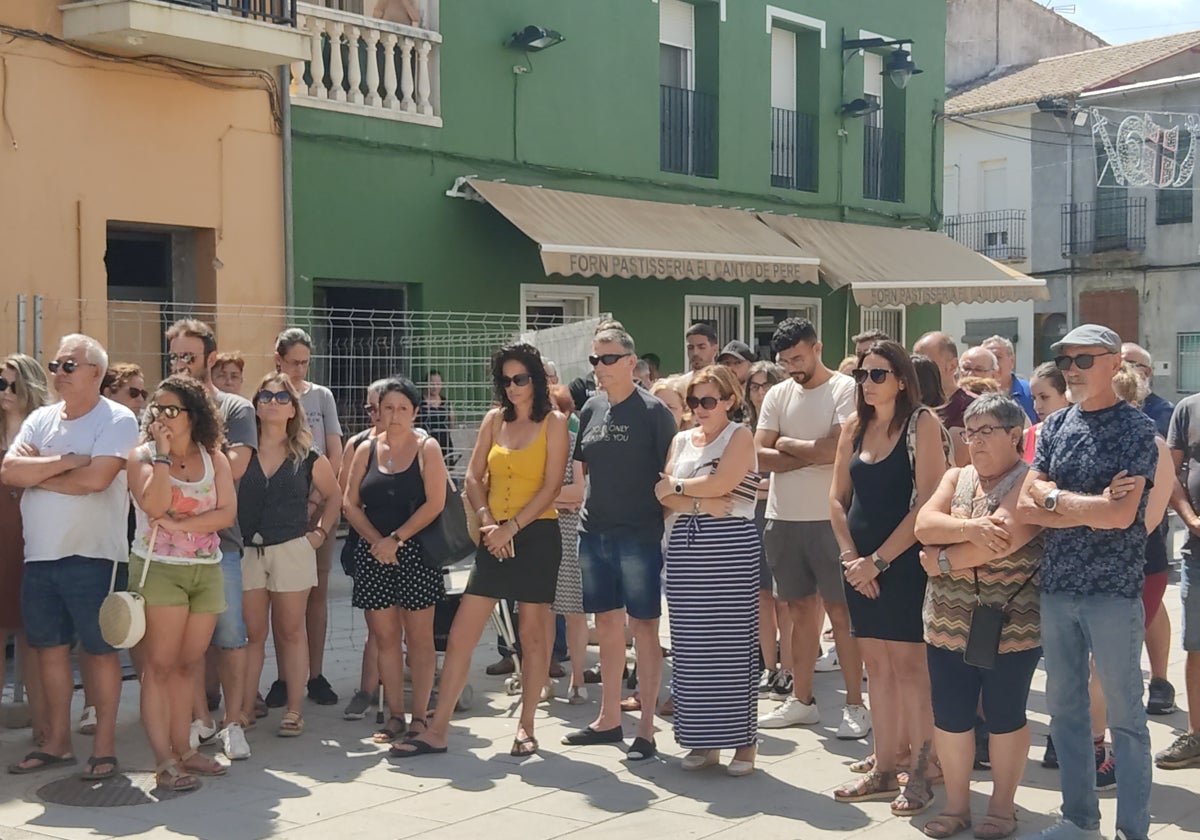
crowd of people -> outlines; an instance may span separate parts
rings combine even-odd
[[[211,327],[184,319],[167,330],[170,375],[151,390],[138,366],[110,363],[103,346],[86,335],[66,335],[47,369],[22,354],[5,359],[0,393],[4,527],[0,625],[16,629],[36,748],[8,769],[19,775],[77,763],[71,742],[72,648],[78,646],[92,749],[83,778],[100,781],[120,772],[114,740],[121,681],[117,652],[100,633],[98,608],[110,590],[128,588],[144,597],[147,634],[131,653],[141,684],[141,716],[162,788],[183,792],[230,766],[199,750],[216,743],[230,761],[251,757],[245,732],[280,706],[279,737],[302,736],[304,696],[327,706],[339,700],[322,673],[330,571],[340,519],[348,525],[341,564],[353,577],[352,605],[367,616],[361,680],[343,715],[360,720],[373,704],[389,715],[374,737],[398,761],[449,751],[451,722],[480,639],[499,603],[516,605],[522,701],[510,754],[536,754],[535,709],[569,658],[568,702],[588,703],[587,682],[601,683],[595,719],[562,739],[566,745],[624,743],[623,712],[640,711],[626,757],[638,762],[657,756],[656,717],[670,714],[685,771],[724,765],[731,777],[754,773],[759,730],[821,724],[813,672],[840,670],[845,692],[836,737],[873,740],[873,753],[850,767],[858,776],[833,793],[838,802],[888,801],[893,814],[913,817],[932,807],[935,785],[946,786],[943,810],[923,825],[926,836],[1004,838],[1017,832],[1015,799],[1031,744],[1026,712],[1034,671],[1043,664],[1052,731],[1042,763],[1061,768],[1062,819],[1037,837],[1099,837],[1098,789],[1116,787],[1118,836],[1147,838],[1152,770],[1200,765],[1200,395],[1174,406],[1153,394],[1150,354],[1100,325],[1080,325],[1053,346],[1055,358],[1020,378],[1012,341],[997,335],[962,353],[945,332],[922,335],[912,353],[878,330],[854,336],[855,353],[831,370],[814,324],[790,317],[777,326],[764,356],[698,322],[685,333],[688,371],[665,378],[618,321],[601,322],[592,340],[589,375],[563,386],[556,364],[523,342],[500,347],[491,361],[495,405],[481,421],[461,491],[480,536],[469,580],[458,602],[439,671],[433,617],[447,590],[426,532],[456,498],[446,465],[454,416],[434,370],[426,394],[401,375],[371,384],[365,399],[371,426],[344,442],[332,392],[307,378],[313,342],[297,327],[278,335],[273,370],[243,399],[244,357],[219,353]],[[1189,529],[1182,587],[1190,726],[1171,746],[1152,757],[1146,715],[1174,711],[1174,688],[1165,677],[1172,630],[1162,605],[1168,570],[1167,508]],[[994,785],[984,814],[972,815],[968,781],[976,766],[990,767]],[[278,678],[260,695],[268,634],[274,638]],[[637,695],[622,698],[629,639],[635,646]],[[584,669],[592,614],[599,668]],[[1143,702],[1142,645],[1151,659],[1149,702]],[[670,621],[670,651],[659,642],[664,601]],[[659,704],[666,653],[671,663],[665,704]],[[405,709],[405,666],[412,684],[412,708]],[[779,705],[758,716],[762,695]],[[518,668],[506,658],[490,674]]]

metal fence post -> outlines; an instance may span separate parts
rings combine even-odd
[[[21,353],[25,353],[27,348],[26,343],[27,316],[26,311],[27,302],[25,293],[17,294],[17,328],[16,347],[15,352]]]
[[[40,362],[44,360],[44,356],[42,344],[43,336],[43,323],[44,297],[41,295],[34,295],[33,308],[33,340],[32,355]]]

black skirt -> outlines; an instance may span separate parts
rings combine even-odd
[[[562,540],[557,519],[538,519],[521,530],[514,539],[514,556],[501,561],[492,555],[482,542],[477,550],[475,565],[465,590],[469,594],[490,598],[511,600],[519,603],[552,604],[555,598],[558,571],[562,555]]]

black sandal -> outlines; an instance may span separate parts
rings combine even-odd
[[[598,730],[588,726],[583,729],[570,733],[562,738],[562,744],[571,746],[619,743],[623,741],[623,732],[621,724],[609,729],[603,730]]]
[[[117,760],[115,756],[94,756],[87,759],[86,763],[88,770],[81,774],[81,778],[86,781],[98,781],[108,779],[116,776],[119,770]],[[111,768],[102,772],[97,772],[95,767],[107,765]]]
[[[400,733],[404,731],[406,727],[406,719],[402,716],[393,716],[389,718],[387,726],[379,730],[373,735],[372,740],[376,743],[393,743],[400,739]],[[393,729],[389,725],[394,721],[400,721],[401,727]]]
[[[408,728],[404,735],[404,740],[410,740],[415,738],[428,729],[428,724],[426,718],[413,717],[409,723]],[[421,724],[422,730],[418,731],[415,727],[417,724]]]
[[[654,757],[657,753],[656,746],[653,740],[648,740],[639,736],[635,738],[627,752],[627,759],[631,761],[643,761]]]

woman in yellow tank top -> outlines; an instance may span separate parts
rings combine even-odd
[[[450,631],[440,682],[437,708],[425,732],[391,748],[391,756],[399,758],[446,752],[449,722],[467,679],[471,656],[499,599],[515,600],[519,603],[523,677],[521,713],[511,755],[524,756],[535,754],[534,716],[542,687],[548,678],[553,623],[552,608],[562,547],[554,503],[564,480],[569,436],[566,417],[553,409],[543,363],[537,348],[519,342],[500,349],[491,360],[497,407],[490,411],[482,422],[466,475],[467,498],[480,515],[482,537],[473,571]]]

